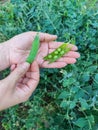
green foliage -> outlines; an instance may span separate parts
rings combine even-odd
[[[0,32],[8,39],[17,34],[27,31],[32,30],[46,32],[58,35],[58,40],[67,42],[71,40],[78,46],[81,56],[75,65],[69,65],[64,68],[60,69],[41,69],[41,79],[38,87],[35,92],[31,97],[30,100],[25,103],[16,106],[5,111],[0,113],[1,120],[2,124],[1,123],[2,129],[7,130],[17,130],[21,128],[21,130],[73,130],[98,130],[98,0],[53,0],[35,0],[37,1],[31,0],[12,0],[12,2],[4,6],[0,6]],[[4,74],[2,72],[1,76]]]

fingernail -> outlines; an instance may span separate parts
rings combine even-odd
[[[78,50],[78,49],[75,45],[74,48],[73,46],[74,50]]]
[[[57,38],[57,35],[53,35],[53,36]]]
[[[80,54],[78,52],[77,58],[81,57],[80,56]]]
[[[21,64],[23,68],[27,68],[31,65],[27,62],[25,62]]]

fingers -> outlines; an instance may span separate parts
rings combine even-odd
[[[13,92],[13,96],[14,104],[17,104],[28,100],[32,93],[34,91],[38,84],[39,80],[39,67],[36,61],[34,61],[29,68],[29,72],[32,73],[29,75],[33,75],[29,77],[31,78],[28,78],[25,74],[24,78],[21,78],[20,77],[21,81],[17,82],[16,86]],[[14,72],[16,70],[15,68]]]
[[[64,55],[64,57],[68,57],[75,58],[79,58],[80,56],[80,54],[78,52],[70,51],[68,53]]]
[[[50,64],[49,63],[48,61],[45,61],[42,66],[44,67],[42,68],[61,68],[66,66],[68,64],[64,62],[65,61],[61,62],[57,61],[58,62],[54,62]]]
[[[65,58],[61,58],[55,62],[54,62],[50,64],[48,63],[50,62],[46,61],[41,65],[45,68],[61,68],[67,66],[67,64],[73,64],[77,61],[76,60],[75,58],[71,58],[63,57]]]
[[[71,58],[63,57],[65,58],[61,58],[57,61],[60,62],[65,62],[67,64],[73,64],[77,61],[76,60],[75,58]]]
[[[55,35],[53,35],[45,33],[39,33],[40,37],[40,41],[42,42],[43,41],[47,41],[47,42],[56,40],[57,38],[57,36]]]
[[[60,68],[64,67],[68,64],[73,64],[77,61],[76,60],[75,58],[70,58],[65,57],[61,58],[55,62],[50,64],[48,63],[50,62],[46,61],[43,63],[43,67],[46,68]]]
[[[39,33],[41,43],[43,41],[47,41],[47,42],[56,40],[57,38],[57,36],[56,35],[52,35],[47,33],[44,33],[31,31],[30,32],[26,32],[27,34],[32,36],[34,38],[35,37],[37,33]]]
[[[39,77],[37,72],[32,72],[34,73],[28,72],[26,73],[26,77],[37,80]],[[35,76],[35,77],[34,78],[34,76]]]
[[[29,66],[29,63],[25,62],[26,63],[21,64],[13,70],[9,76],[8,75],[7,80],[11,85],[10,86],[14,87],[15,85],[22,76],[26,73],[29,68],[30,64]]]
[[[49,42],[49,48],[51,49],[55,49],[62,45],[63,43],[64,42],[60,42],[52,41],[53,42]],[[73,45],[74,44],[69,44],[68,47],[70,48],[71,46],[71,50],[74,51],[78,50],[77,46]]]
[[[11,71],[13,71],[16,67],[15,63],[14,65],[13,63],[10,68]]]
[[[26,73],[26,77],[23,81],[23,83],[24,83],[28,86],[29,90],[29,93],[28,91],[29,95],[31,95],[33,91],[34,91],[37,86],[39,82],[39,67],[36,61],[34,61],[31,66],[30,69],[30,71]]]

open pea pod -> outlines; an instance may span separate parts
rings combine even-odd
[[[55,62],[56,61],[66,54],[72,49],[68,47],[68,43],[65,43],[63,44],[56,49],[51,53],[44,57],[44,60],[49,61],[49,64]]]

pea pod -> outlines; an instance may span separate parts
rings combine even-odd
[[[44,60],[50,61],[48,62],[51,63],[57,61],[59,59],[71,50],[72,49],[68,47],[68,43],[65,43],[63,44],[56,49],[51,53],[44,57]]]
[[[38,52],[39,47],[40,43],[39,35],[37,34],[34,39],[32,45],[31,50],[28,57],[27,56],[26,62],[30,63],[31,64],[35,59]]]

